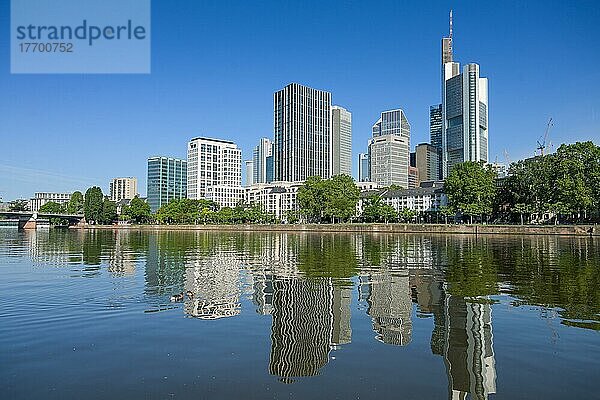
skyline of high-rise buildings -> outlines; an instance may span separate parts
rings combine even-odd
[[[461,71],[459,63],[453,60],[452,11],[450,17],[450,35],[442,38],[441,61],[441,84],[442,102],[429,108],[430,143],[422,143],[416,147],[411,160],[410,123],[402,108],[383,111],[373,126],[366,153],[359,153],[357,182],[370,182],[381,187],[395,185],[406,189],[419,187],[420,183],[444,179],[455,164],[465,161],[488,161],[488,108],[487,79],[480,77],[478,64],[466,64]],[[251,159],[244,161],[245,187],[273,183],[301,183],[312,175],[325,179],[340,174],[352,175],[352,113],[344,107],[333,105],[331,92],[317,89],[297,83],[291,83],[273,93],[273,138],[262,137],[253,149]],[[191,199],[209,199],[217,201],[221,205],[234,206],[245,198],[242,182],[242,152],[234,141],[203,137],[192,139],[188,144],[187,197]],[[274,189],[268,186],[260,190]]]

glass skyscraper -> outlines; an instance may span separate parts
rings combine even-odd
[[[442,39],[442,130],[441,134],[442,174],[445,179],[454,165],[467,161],[481,161],[488,162],[488,79],[480,77],[479,65],[474,63],[465,65],[461,74],[459,62],[453,62],[452,45],[452,13],[450,19],[450,36]],[[432,144],[434,144],[432,135]]]
[[[369,172],[369,159],[368,154],[364,153],[359,153],[358,158],[358,181],[361,182],[368,182],[370,181]]]
[[[177,199],[186,198],[187,194],[187,161],[169,157],[150,157],[148,160],[147,183],[147,200],[153,213],[157,211],[162,205],[167,204],[170,200]]]

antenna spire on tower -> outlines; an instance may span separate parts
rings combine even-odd
[[[450,16],[449,23],[450,28],[449,33],[449,38],[452,39],[453,29],[453,12],[454,11],[450,10]]]

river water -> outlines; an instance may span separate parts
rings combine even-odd
[[[533,399],[600,398],[600,239],[544,236],[496,236],[276,233],[230,233],[175,231],[20,231],[0,229],[0,399],[488,399]],[[171,296],[184,292],[183,301],[171,301]]]

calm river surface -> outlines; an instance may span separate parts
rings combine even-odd
[[[437,399],[538,399],[600,398],[600,243],[599,239],[532,236],[475,236],[354,234],[83,231],[46,231],[28,232],[0,229],[0,399]],[[171,295],[189,291],[181,302],[170,302]]]

